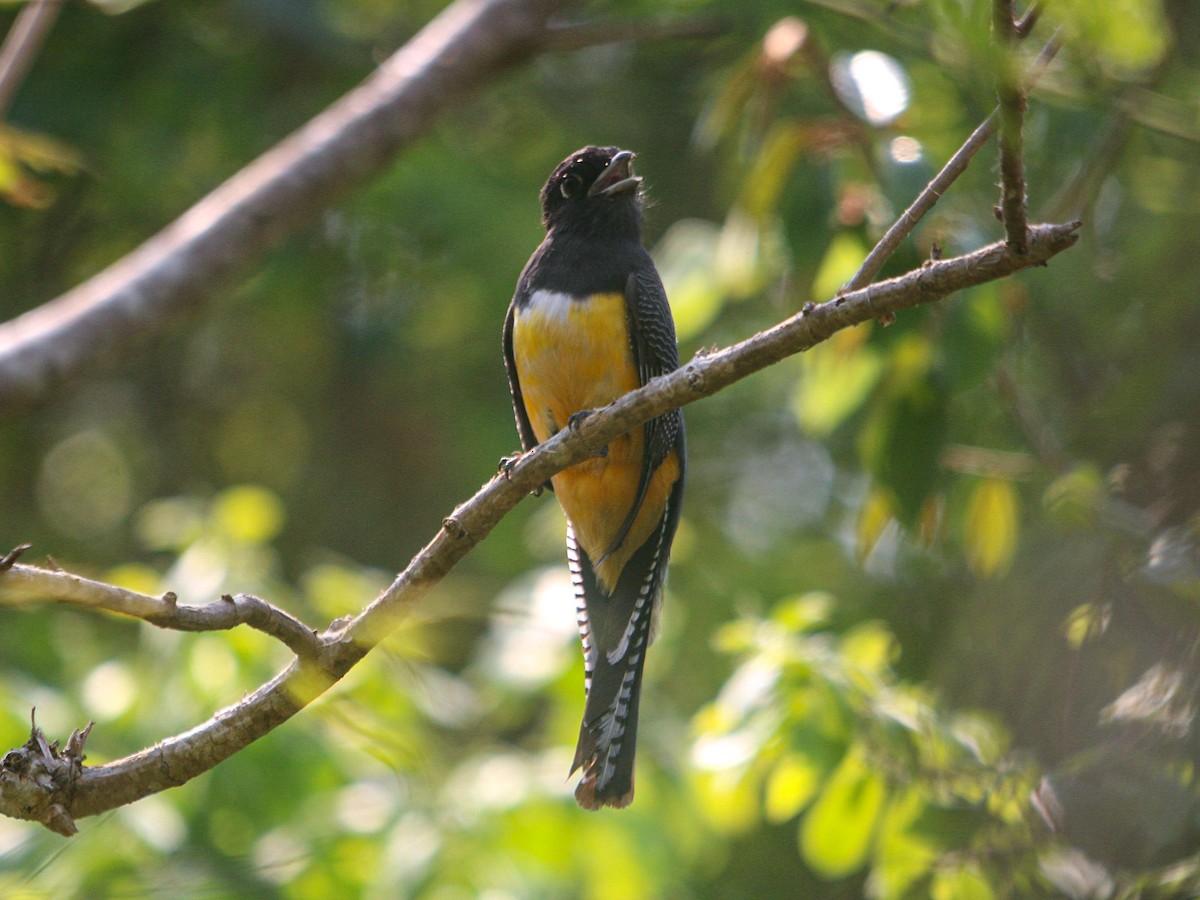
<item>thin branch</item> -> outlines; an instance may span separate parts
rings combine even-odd
[[[965,171],[973,157],[996,131],[999,115],[997,108],[972,133],[958,150],[887,231],[875,246],[846,286],[846,290],[856,290],[871,283],[902,242],[933,207],[948,188]],[[1056,55],[1061,45],[1059,33],[1055,32],[1035,59],[1026,77],[1026,91],[1031,89]]]
[[[1040,18],[1042,10],[1042,4],[1041,0],[1035,0],[1027,9],[1023,16],[1013,23],[1013,30],[1016,36],[1020,38],[1025,38],[1030,34]]]
[[[64,295],[0,326],[0,417],[45,399],[55,387],[155,334],[179,314],[218,294],[218,288],[332,203],[380,173],[403,148],[428,131],[440,114],[493,83],[497,74],[537,53],[548,15],[567,0],[457,0],[359,86],[224,183],[171,224],[121,260]]]
[[[38,2],[27,2],[17,16],[0,49],[0,120],[4,119],[19,87],[42,46],[48,33],[66,0],[38,0]]]
[[[820,305],[807,304],[800,313],[733,346],[695,358],[678,370],[653,380],[518,458],[511,468],[491,479],[476,495],[456,508],[430,543],[368,608],[346,623],[336,623],[319,636],[321,648],[316,662],[297,660],[254,693],[195,728],[127,758],[93,768],[73,764],[62,768],[64,783],[34,784],[0,770],[0,814],[43,821],[29,810],[34,799],[38,810],[53,810],[57,828],[72,827],[75,819],[104,812],[182,783],[210,769],[287,720],[331,686],[396,627],[409,608],[461,560],[513,507],[557,472],[584,459],[651,418],[710,395],[759,370],[824,341],[839,330],[921,304],[933,302],[965,288],[1002,278],[1030,266],[1041,265],[1076,242],[1077,223],[1031,227],[1028,252],[1018,255],[1002,242],[953,259],[933,261],[900,277],[841,295]],[[14,572],[0,573],[0,588]],[[144,595],[129,602],[144,603]]]
[[[0,564],[0,603],[16,603],[31,599],[48,600],[117,613],[137,618],[163,628],[191,632],[225,630],[244,624],[282,642],[301,659],[318,661],[322,646],[316,632],[283,610],[249,594],[227,595],[213,602],[199,606],[179,604],[173,592],[159,597],[88,579],[59,569],[48,569],[22,564],[11,564],[6,568]]]
[[[993,0],[993,29],[998,57],[997,91],[999,102],[1001,197],[1000,210],[1008,241],[1016,253],[1024,252],[1027,238],[1027,195],[1023,157],[1023,125],[1026,101],[1014,69],[1014,53],[1017,36],[1014,18],[1014,0]]]
[[[0,558],[0,572],[8,571],[25,552],[30,549],[31,545],[26,543],[17,546]]]

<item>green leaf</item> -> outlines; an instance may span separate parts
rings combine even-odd
[[[882,673],[899,656],[899,646],[892,634],[881,621],[866,621],[855,626],[842,637],[839,643],[840,652],[846,660],[873,673]]]
[[[227,489],[216,498],[213,509],[213,519],[222,532],[238,542],[250,544],[262,544],[270,541],[280,532],[284,519],[284,507],[276,494],[257,485],[244,485]]]
[[[947,392],[943,377],[935,365],[933,348],[927,339],[918,335],[907,335],[896,344],[885,380],[886,387],[875,398],[870,420],[861,437],[860,452],[866,465],[884,487],[890,490],[896,501],[896,513],[901,522],[910,526],[918,521],[925,502],[935,489],[940,470],[938,461],[944,442],[947,423]]]
[[[862,747],[856,744],[848,752],[803,820],[799,835],[800,848],[806,862],[821,876],[832,879],[850,875],[864,866],[870,853],[887,792],[882,777],[869,766]]]
[[[985,877],[973,865],[967,865],[957,868],[939,870],[935,875],[931,884],[930,895],[933,900],[991,900],[996,896]]]
[[[1104,477],[1093,464],[1084,464],[1075,467],[1057,478],[1043,492],[1043,504],[1048,514],[1059,524],[1065,527],[1086,528],[1093,525],[1105,493]]]
[[[868,252],[861,239],[853,232],[841,232],[832,239],[814,279],[811,290],[813,297],[820,301],[836,296],[858,269]]]
[[[864,561],[875,547],[885,529],[895,518],[895,510],[891,492],[875,489],[871,489],[858,515],[856,525],[856,555],[860,563]]]
[[[1077,651],[1087,642],[1102,636],[1107,629],[1111,613],[1103,604],[1093,603],[1084,603],[1074,608],[1068,615],[1064,624],[1064,632],[1069,646]]]
[[[771,612],[771,619],[787,628],[794,633],[801,633],[811,631],[817,626],[826,624],[836,603],[835,597],[825,591],[811,591],[801,595],[784,599],[777,604]]]
[[[786,754],[776,765],[767,778],[764,805],[764,813],[767,820],[776,823],[786,821],[798,814],[811,800],[817,791],[822,770],[806,757],[798,754]]]
[[[860,408],[878,381],[884,367],[876,350],[864,344],[871,326],[867,324],[839,332],[828,341],[802,356],[803,373],[793,399],[793,409],[800,426],[810,434],[820,437],[828,436],[849,416]]]
[[[1063,23],[1072,44],[1089,48],[1093,57],[1105,67],[1121,74],[1139,71],[1154,65],[1161,57],[1169,44],[1169,32],[1163,15],[1161,3],[1144,0],[1111,0],[1105,3],[1095,3],[1088,0],[1063,0],[1055,4],[1051,14]]]
[[[993,478],[984,480],[976,485],[968,501],[964,524],[964,543],[968,564],[975,574],[984,577],[1002,574],[1009,568],[1015,554],[1019,527],[1017,494],[1011,482]]]
[[[793,121],[788,121],[774,127],[765,140],[752,172],[746,180],[744,202],[748,213],[755,218],[764,218],[778,207],[781,196],[807,143],[807,130]],[[865,253],[854,264],[856,269]],[[822,298],[830,295],[821,293]]]
[[[673,224],[655,247],[653,254],[669,298],[679,340],[687,341],[702,333],[720,313],[725,299],[714,267],[720,231],[714,223],[698,219],[684,219]]]
[[[927,808],[927,796],[920,788],[910,787],[894,795],[889,801],[881,822],[871,882],[879,887],[878,896],[901,897],[911,885],[925,874],[936,859],[940,848],[913,828],[913,824],[922,818]]]

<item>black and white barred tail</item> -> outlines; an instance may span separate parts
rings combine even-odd
[[[582,768],[583,776],[574,794],[580,806],[591,811],[606,806],[621,808],[631,804],[634,791],[634,765],[641,685],[647,647],[653,637],[665,578],[667,558],[677,519],[671,503],[678,498],[672,495],[659,526],[628,561],[611,596],[599,586],[586,553],[578,546],[572,529],[568,529],[567,558],[576,594],[578,619],[585,664],[586,705],[571,773]]]

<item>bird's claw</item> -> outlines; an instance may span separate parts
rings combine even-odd
[[[577,412],[568,417],[567,426],[572,432],[577,431],[584,421],[596,411],[588,408]],[[594,453],[595,457],[604,458],[608,456],[608,446],[606,445]]]
[[[513,455],[501,457],[498,464],[498,473],[503,475],[507,479],[511,480],[511,473],[513,468],[522,457],[523,453],[519,452]]]
[[[523,451],[510,456],[503,457],[499,460],[498,467],[498,473],[502,475],[505,479],[511,481],[512,470],[524,455]],[[544,485],[540,485],[532,492],[532,496],[540,496],[544,490]]]

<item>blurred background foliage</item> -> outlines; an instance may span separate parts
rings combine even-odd
[[[547,496],[522,503],[377,652],[306,713],[196,782],[90,821],[68,842],[26,823],[0,819],[0,889],[5,896],[522,897],[1172,897],[1199,893],[1196,699],[1200,676],[1200,253],[1200,8],[1188,0],[1052,1],[1020,53],[1029,58],[1060,25],[1065,45],[1029,105],[1026,154],[1032,218],[1083,218],[1083,240],[1051,265],[901,316],[890,328],[866,324],[688,409],[691,482],[672,569],[664,632],[648,664],[635,806],[599,816],[575,809],[566,777],[583,695],[557,505]],[[839,290],[885,227],[993,106],[990,4],[981,0],[631,0],[581,6],[578,16],[719,15],[725,27],[712,39],[609,46],[544,56],[452,114],[376,181],[290,240],[251,276],[155,340],[0,427],[0,550],[27,541],[72,570],[201,603],[229,590],[259,593],[317,625],[362,608],[517,443],[498,345],[501,320],[519,269],[540,238],[536,191],[553,165],[575,147],[595,141],[635,148],[650,192],[646,231],[675,307],[684,355],[737,340]],[[354,84],[439,10],[441,2],[226,0],[198,3],[78,0],[67,5],[0,132],[0,315],[9,319],[74,285],[130,249]],[[95,719],[89,760],[111,760],[190,727],[254,688],[286,662],[281,648],[254,632],[186,636],[63,608],[4,609],[0,641],[0,746],[24,743],[31,706],[51,737]],[[994,149],[988,147],[889,264],[886,276],[999,239]]]

